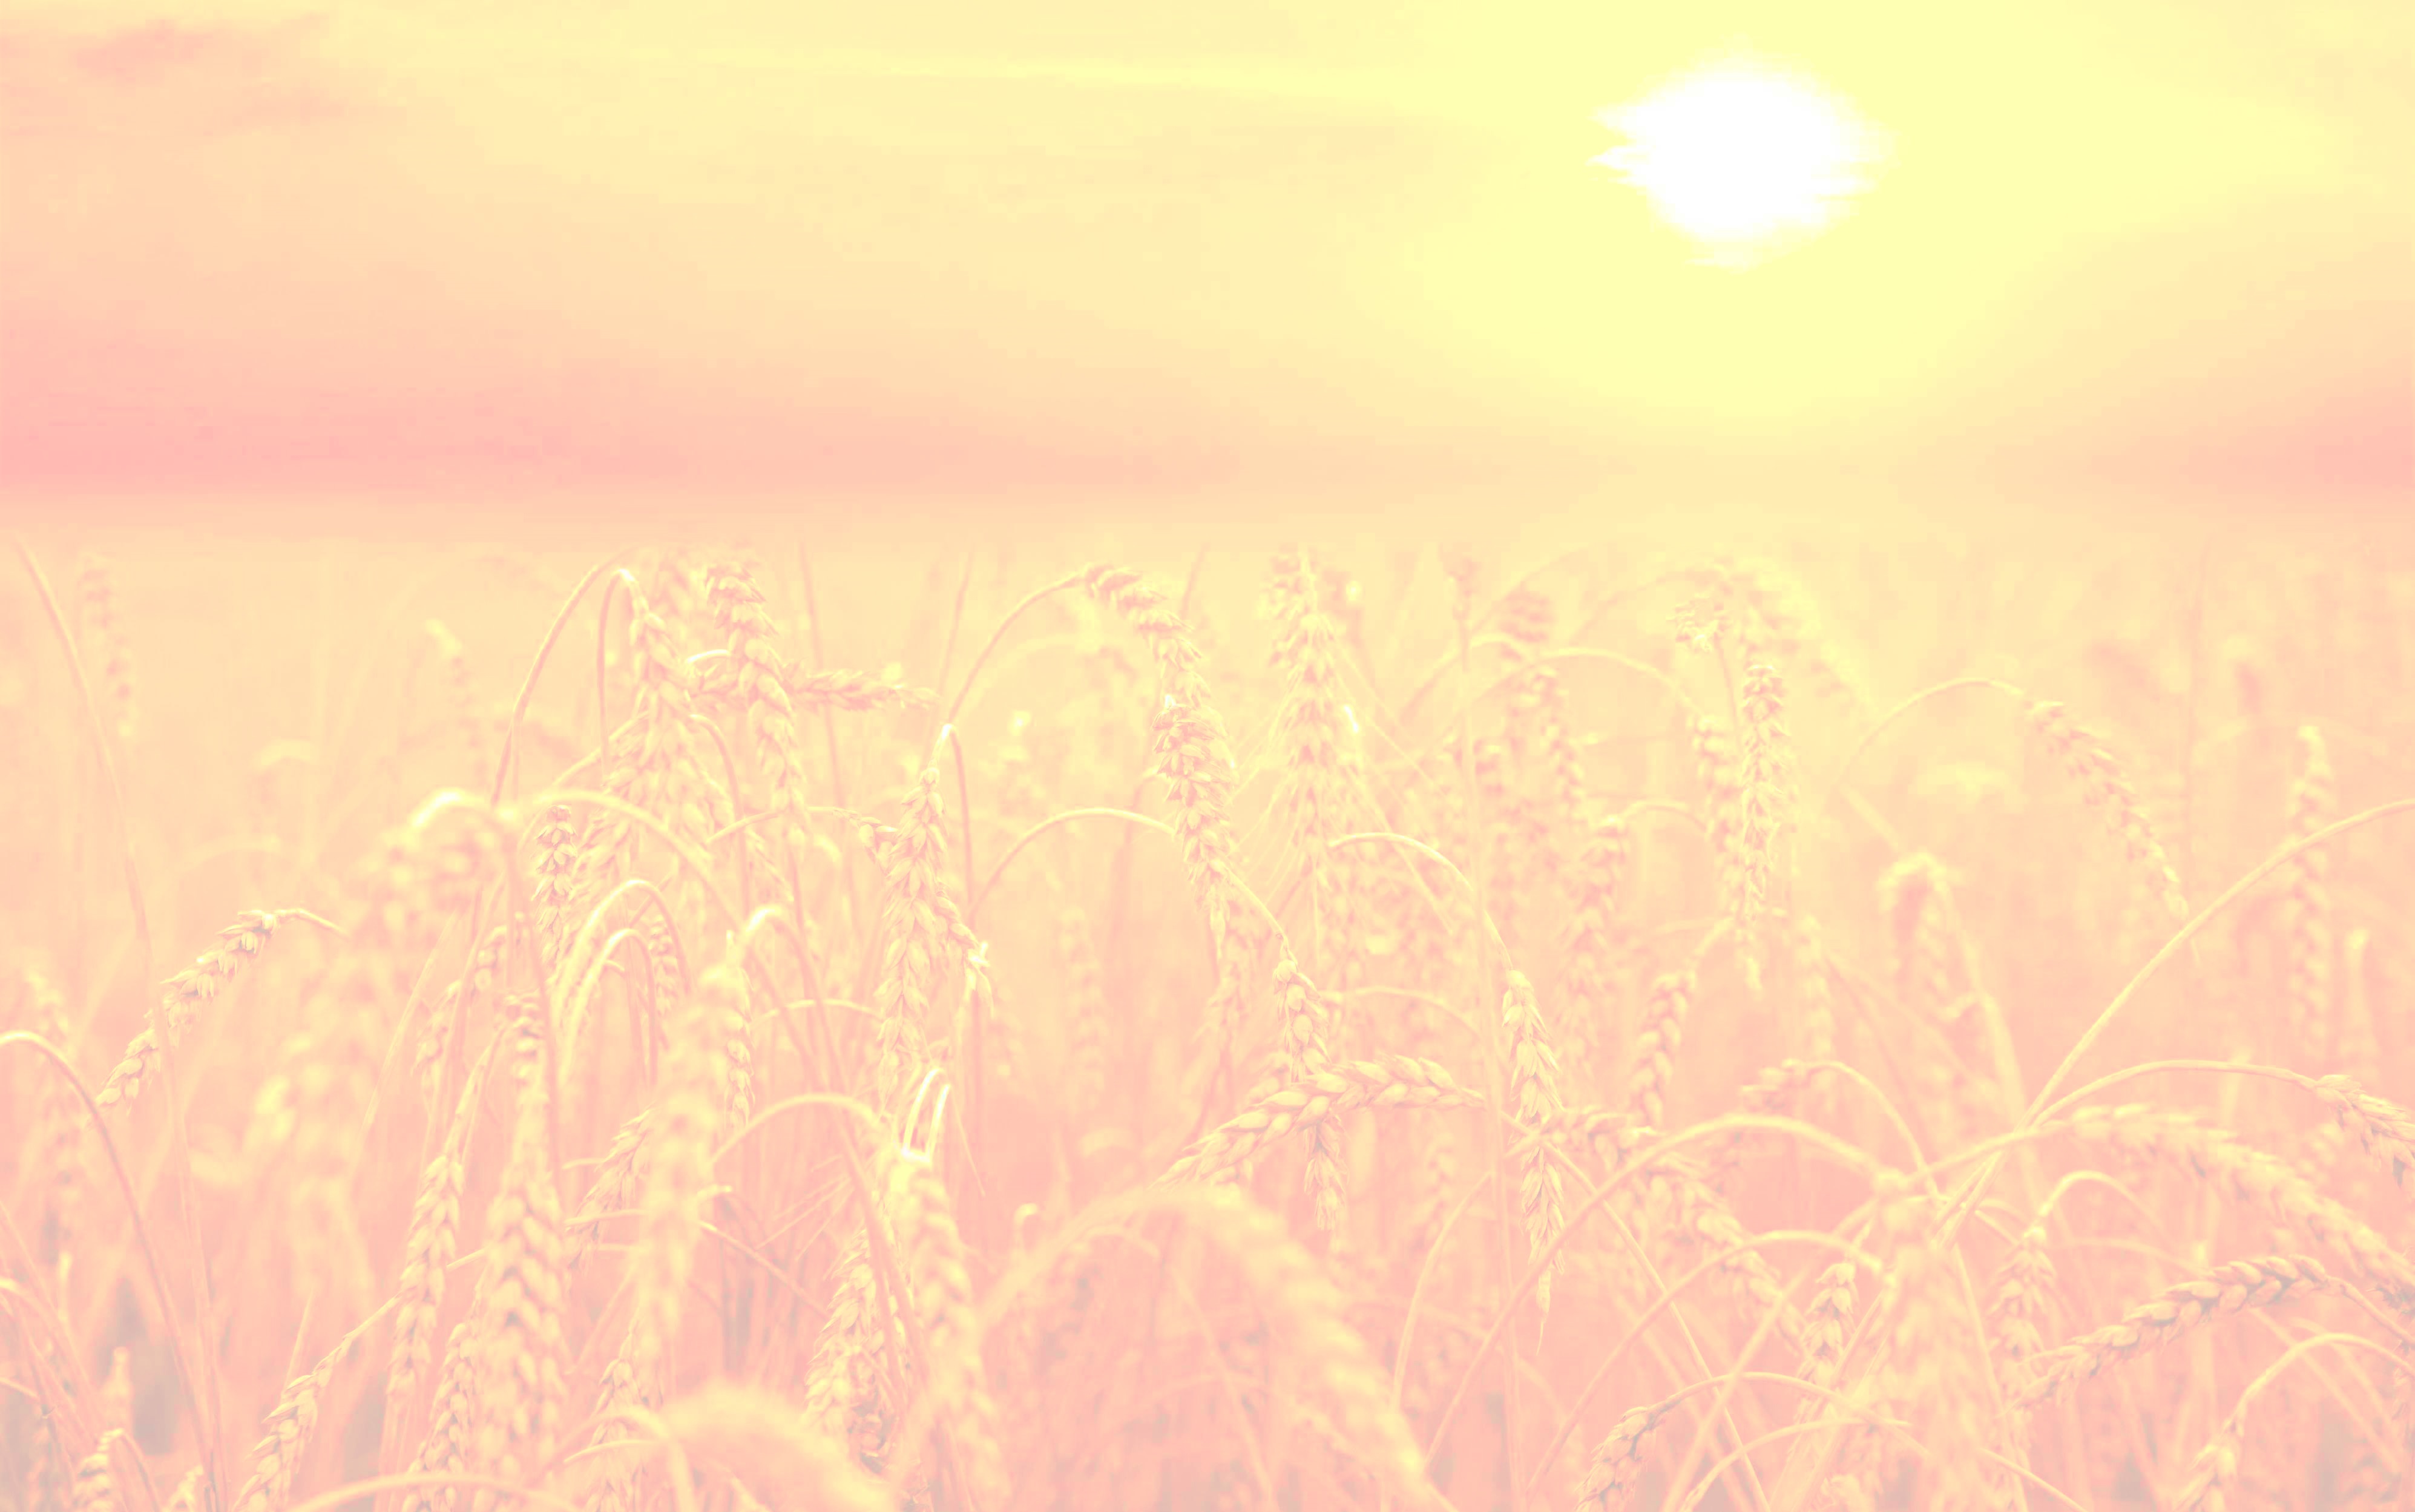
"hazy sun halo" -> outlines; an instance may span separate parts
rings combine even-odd
[[[1871,169],[1882,154],[1882,136],[1842,103],[1804,80],[1757,63],[1729,62],[1682,76],[1640,100],[1601,112],[1598,118],[1630,139],[1597,157],[1644,194],[1659,216],[1702,246],[1704,262],[1731,267],[1748,267],[1825,229],[1841,216],[1851,199],[1869,186]]]

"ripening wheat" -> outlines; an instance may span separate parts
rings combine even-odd
[[[0,1060],[0,1509],[712,1512],[1517,1508],[1780,1512],[2415,1505],[2415,966],[2404,750],[2415,690],[2415,580],[2388,552],[2220,548],[2186,595],[2152,555],[1942,551],[1915,542],[1627,534],[1576,551],[1528,551],[1468,519],[1469,545],[1199,538],[1094,559],[1043,531],[904,559],[827,538],[551,543],[523,550],[114,550],[58,589],[48,544],[1,612],[0,750],[12,787]]]

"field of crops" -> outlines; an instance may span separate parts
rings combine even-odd
[[[2415,561],[2378,540],[1684,540],[1665,531],[1529,553],[1410,539],[1240,546],[1177,537],[818,548],[788,540],[457,546],[41,536],[16,547],[0,600],[0,1508],[198,1512],[1147,1508],[2332,1508],[2415,1506]]]

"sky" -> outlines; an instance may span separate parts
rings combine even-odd
[[[933,0],[918,5],[368,0],[332,8],[0,2],[0,500],[313,493],[905,497],[937,491],[1583,489],[1612,479],[1941,479],[2024,487],[2393,497],[2415,487],[2415,54],[2404,4],[2185,0],[1631,6],[1365,0],[1160,7],[1104,0]],[[1598,157],[1620,140],[1598,116],[1739,45],[1815,80],[1884,131],[1892,153],[1870,190],[1828,232],[1749,270],[1710,266]]]

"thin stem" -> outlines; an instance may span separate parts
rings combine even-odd
[[[116,1178],[138,1246],[142,1251],[167,1329],[168,1340],[179,1385],[197,1419],[205,1416],[186,1355],[182,1328],[139,1202],[114,1140],[105,1123],[98,1102],[65,1055],[46,1040],[27,1030],[0,1034],[0,1053],[20,1042],[49,1061],[82,1101]]]
[[[957,722],[982,670],[1008,630],[1022,614],[1057,592],[1077,586],[1084,580],[1084,574],[1071,573],[1033,591],[1008,612],[994,630],[991,636],[968,667],[965,680],[948,709],[944,723],[952,725]]]
[[[12,544],[44,606],[75,686],[87,737],[108,791],[112,831],[117,844],[136,938],[138,980],[150,983],[154,952],[152,935],[129,830],[124,789],[112,755],[112,742],[100,721],[88,677],[52,591],[26,544],[20,537]],[[179,1092],[163,995],[150,994],[148,1018],[158,1056],[163,1095],[168,1102],[179,1191],[190,1253],[202,1253],[199,1207],[192,1176],[189,1140]],[[222,1485],[218,1459],[222,1417],[218,1372],[215,1352],[200,1348],[209,1400],[207,1415],[194,1402],[197,1418],[206,1415],[210,1430],[204,1456],[213,1490]],[[200,1314],[196,1320],[196,1344],[205,1343],[207,1320],[213,1310],[207,1266],[196,1265],[194,1280]],[[172,1334],[174,1338],[173,1313],[166,1313]],[[177,1365],[184,1370],[180,1345]]]
[[[2363,826],[2415,808],[2415,799],[2402,799],[2379,804],[2282,846],[2267,859],[2242,876],[2217,898],[2203,906],[2148,960],[2108,1005],[2037,1092],[2023,1120],[2025,1125],[2038,1120],[2053,1095],[2152,976],[2207,926],[2228,906],[2248,892],[2259,881],[2303,852]]]
[[[517,699],[498,755],[496,774],[488,796],[489,804],[501,804],[517,736],[545,664],[577,606],[591,587],[632,552],[625,548],[608,557],[592,568],[572,591],[556,617],[531,666]]]
[[[1027,846],[1056,827],[1078,818],[1109,817],[1120,819],[1135,826],[1155,830],[1171,839],[1178,838],[1171,827],[1161,820],[1134,812],[1111,808],[1082,808],[1060,812],[1042,821],[1015,840],[994,865],[992,872],[970,900],[967,913],[968,927],[977,927],[983,906],[1008,866]]]

